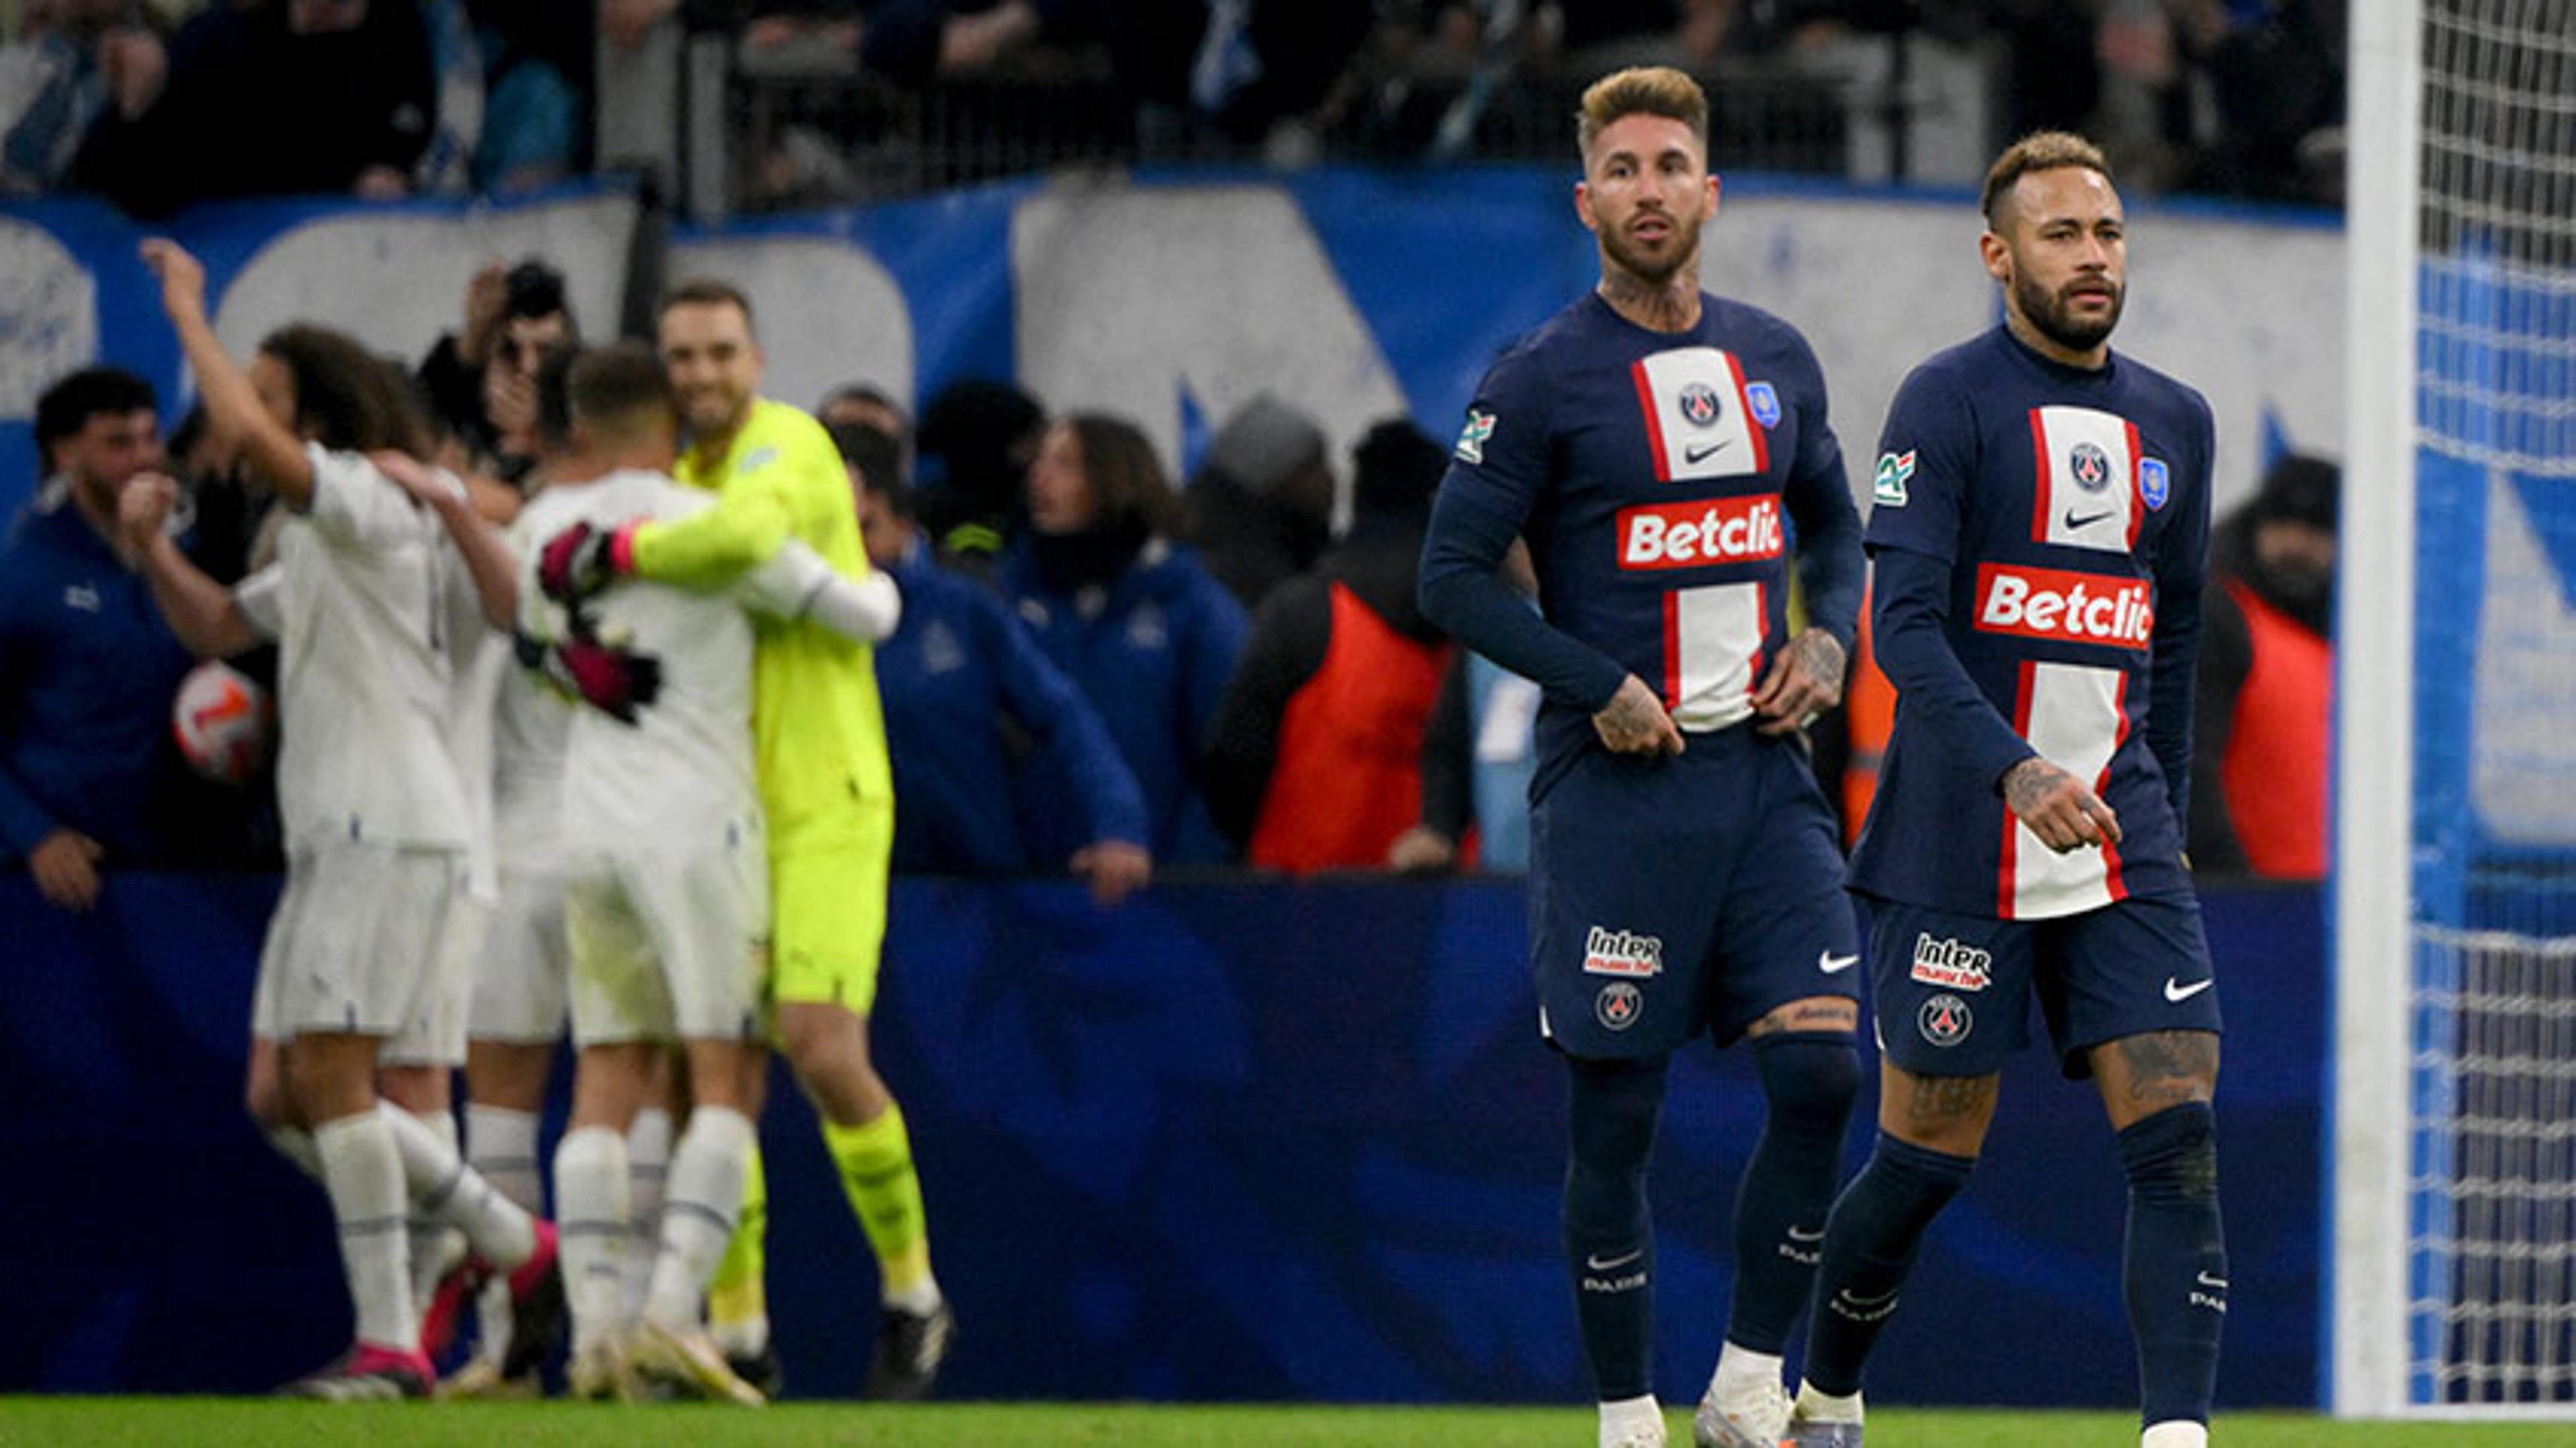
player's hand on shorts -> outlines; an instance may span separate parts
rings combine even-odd
[[[1840,703],[1847,659],[1843,647],[1829,631],[1812,626],[1798,634],[1772,662],[1752,699],[1759,732],[1769,735],[1785,734],[1806,727],[1819,713]]]
[[[2065,853],[2084,847],[2118,843],[2123,836],[2114,810],[2075,777],[2044,758],[2033,755],[2007,770],[2001,785],[2009,810],[2053,851]]]
[[[1658,757],[1681,753],[1685,747],[1683,735],[1654,691],[1634,674],[1626,676],[1612,700],[1591,717],[1595,729],[1605,746],[1615,753]]]
[[[636,724],[641,709],[655,702],[661,682],[661,668],[657,657],[579,635],[556,646],[548,657],[548,672],[573,695],[629,725]]]
[[[165,312],[174,319],[189,316],[202,316],[205,308],[205,274],[202,264],[179,244],[166,238],[154,237],[143,242],[140,249],[142,260],[161,283]]]
[[[30,851],[26,863],[41,893],[52,905],[83,914],[94,906],[100,890],[99,864],[103,858],[103,847],[93,839],[68,827],[56,829]]]
[[[603,590],[618,577],[632,571],[631,527],[612,531],[600,530],[587,523],[575,523],[546,540],[540,552],[538,578],[541,590],[550,599],[573,605]]]
[[[1103,838],[1074,853],[1068,865],[1072,873],[1088,882],[1095,903],[1105,908],[1116,907],[1150,882],[1152,871],[1151,855],[1143,846],[1127,841]]]

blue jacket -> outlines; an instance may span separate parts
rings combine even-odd
[[[1042,582],[1025,537],[1004,557],[999,580],[1004,592],[1045,653],[1097,709],[1143,791],[1151,832],[1150,846],[1158,864],[1205,865],[1228,863],[1234,854],[1214,827],[1195,777],[1196,764],[1219,700],[1248,634],[1248,620],[1238,601],[1201,566],[1189,550],[1156,540],[1108,586],[1068,596]],[[1033,841],[1049,840],[1043,858],[1068,852],[1064,822],[1079,815],[1055,781],[1031,779],[1019,798]]]
[[[1062,869],[1071,850],[1042,853],[1023,832],[1006,782],[1022,776],[1065,791],[1078,805],[1070,830],[1085,843],[1105,839],[1148,844],[1144,798],[1100,718],[992,590],[936,564],[919,539],[890,570],[904,596],[897,633],[874,648],[897,802],[893,863],[896,870],[957,874],[1007,874]]]
[[[60,827],[76,829],[104,845],[110,864],[164,864],[182,851],[171,816],[188,778],[171,733],[173,697],[194,661],[165,623],[141,577],[128,569],[67,498],[48,506],[41,502],[19,515],[0,551],[0,857],[21,858]]]

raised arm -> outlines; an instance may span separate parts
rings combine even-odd
[[[156,604],[180,642],[199,658],[228,657],[254,648],[266,639],[238,603],[232,590],[214,580],[185,555],[164,528],[179,487],[166,475],[140,475],[129,482],[120,497],[119,524],[125,547],[150,587]]]
[[[475,508],[466,486],[452,474],[428,467],[405,454],[388,450],[371,454],[371,460],[383,475],[436,514],[466,564],[488,623],[504,632],[514,629],[518,615],[519,560],[507,541]]]
[[[231,445],[255,475],[270,485],[291,507],[301,510],[310,503],[314,472],[304,444],[286,427],[270,416],[245,370],[226,353],[206,314],[204,269],[197,259],[173,241],[158,237],[142,243],[142,259],[161,282],[164,305],[200,391],[214,435]]]

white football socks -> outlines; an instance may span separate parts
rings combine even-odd
[[[414,1304],[424,1315],[429,1311],[440,1280],[455,1260],[461,1260],[461,1245],[454,1229],[414,1198],[406,1224]],[[451,1153],[456,1150],[458,1136],[455,1118],[451,1111],[441,1110],[429,1116],[413,1116]]]
[[[540,1123],[537,1114],[495,1105],[469,1103],[466,1113],[467,1162],[504,1197],[531,1215],[544,1215],[544,1185],[538,1154]]]
[[[629,1254],[631,1212],[626,1138],[609,1128],[594,1126],[568,1132],[559,1145],[554,1161],[560,1251],[565,1292],[573,1321],[573,1350],[578,1354],[621,1335],[629,1320],[624,1294],[625,1259]]]
[[[629,1321],[640,1315],[649,1292],[654,1266],[659,1255],[661,1223],[672,1144],[672,1123],[668,1112],[658,1106],[639,1110],[625,1137],[631,1204],[630,1233],[624,1258],[625,1282],[623,1312]]]
[[[672,1156],[662,1218],[661,1244],[645,1315],[668,1326],[693,1328],[699,1323],[705,1287],[723,1258],[736,1225],[756,1132],[748,1117],[733,1109],[701,1105],[693,1110]]]
[[[417,1118],[388,1103],[380,1102],[376,1114],[389,1123],[410,1194],[429,1215],[461,1230],[477,1252],[502,1269],[516,1268],[533,1254],[536,1244],[535,1225],[529,1214],[501,1195],[479,1174],[468,1168],[453,1146]]]
[[[400,1155],[382,1111],[368,1110],[321,1125],[312,1134],[313,1147],[336,1221],[345,1270],[356,1312],[356,1337],[362,1341],[404,1353],[418,1350],[418,1319],[412,1294],[405,1223],[408,1198]]]

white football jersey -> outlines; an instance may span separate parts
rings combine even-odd
[[[504,872],[550,873],[560,869],[564,766],[567,735],[575,705],[535,673],[516,666],[515,657],[503,671],[493,703],[493,780],[497,852]],[[524,562],[534,558],[546,539],[578,519],[578,487],[543,489],[529,500],[504,534],[513,554]]]
[[[278,801],[288,848],[335,840],[463,849],[473,837],[467,797],[445,737],[452,710],[448,546],[438,521],[358,454],[332,452],[308,443],[314,486],[309,506],[280,527],[275,563],[236,587],[235,601],[254,624],[280,644]]]
[[[567,854],[624,853],[760,817],[751,735],[753,637],[746,608],[792,617],[838,576],[809,549],[793,544],[724,592],[699,594],[644,580],[623,581],[582,605],[602,639],[659,660],[660,694],[630,725],[588,706],[574,709],[565,754],[563,847]],[[661,474],[629,470],[579,484],[559,484],[540,497],[547,515],[522,557],[522,630],[537,639],[560,640],[570,631],[565,612],[541,593],[534,574],[543,540],[576,520],[606,531],[643,519],[673,520],[712,505],[714,495],[682,486]]]

